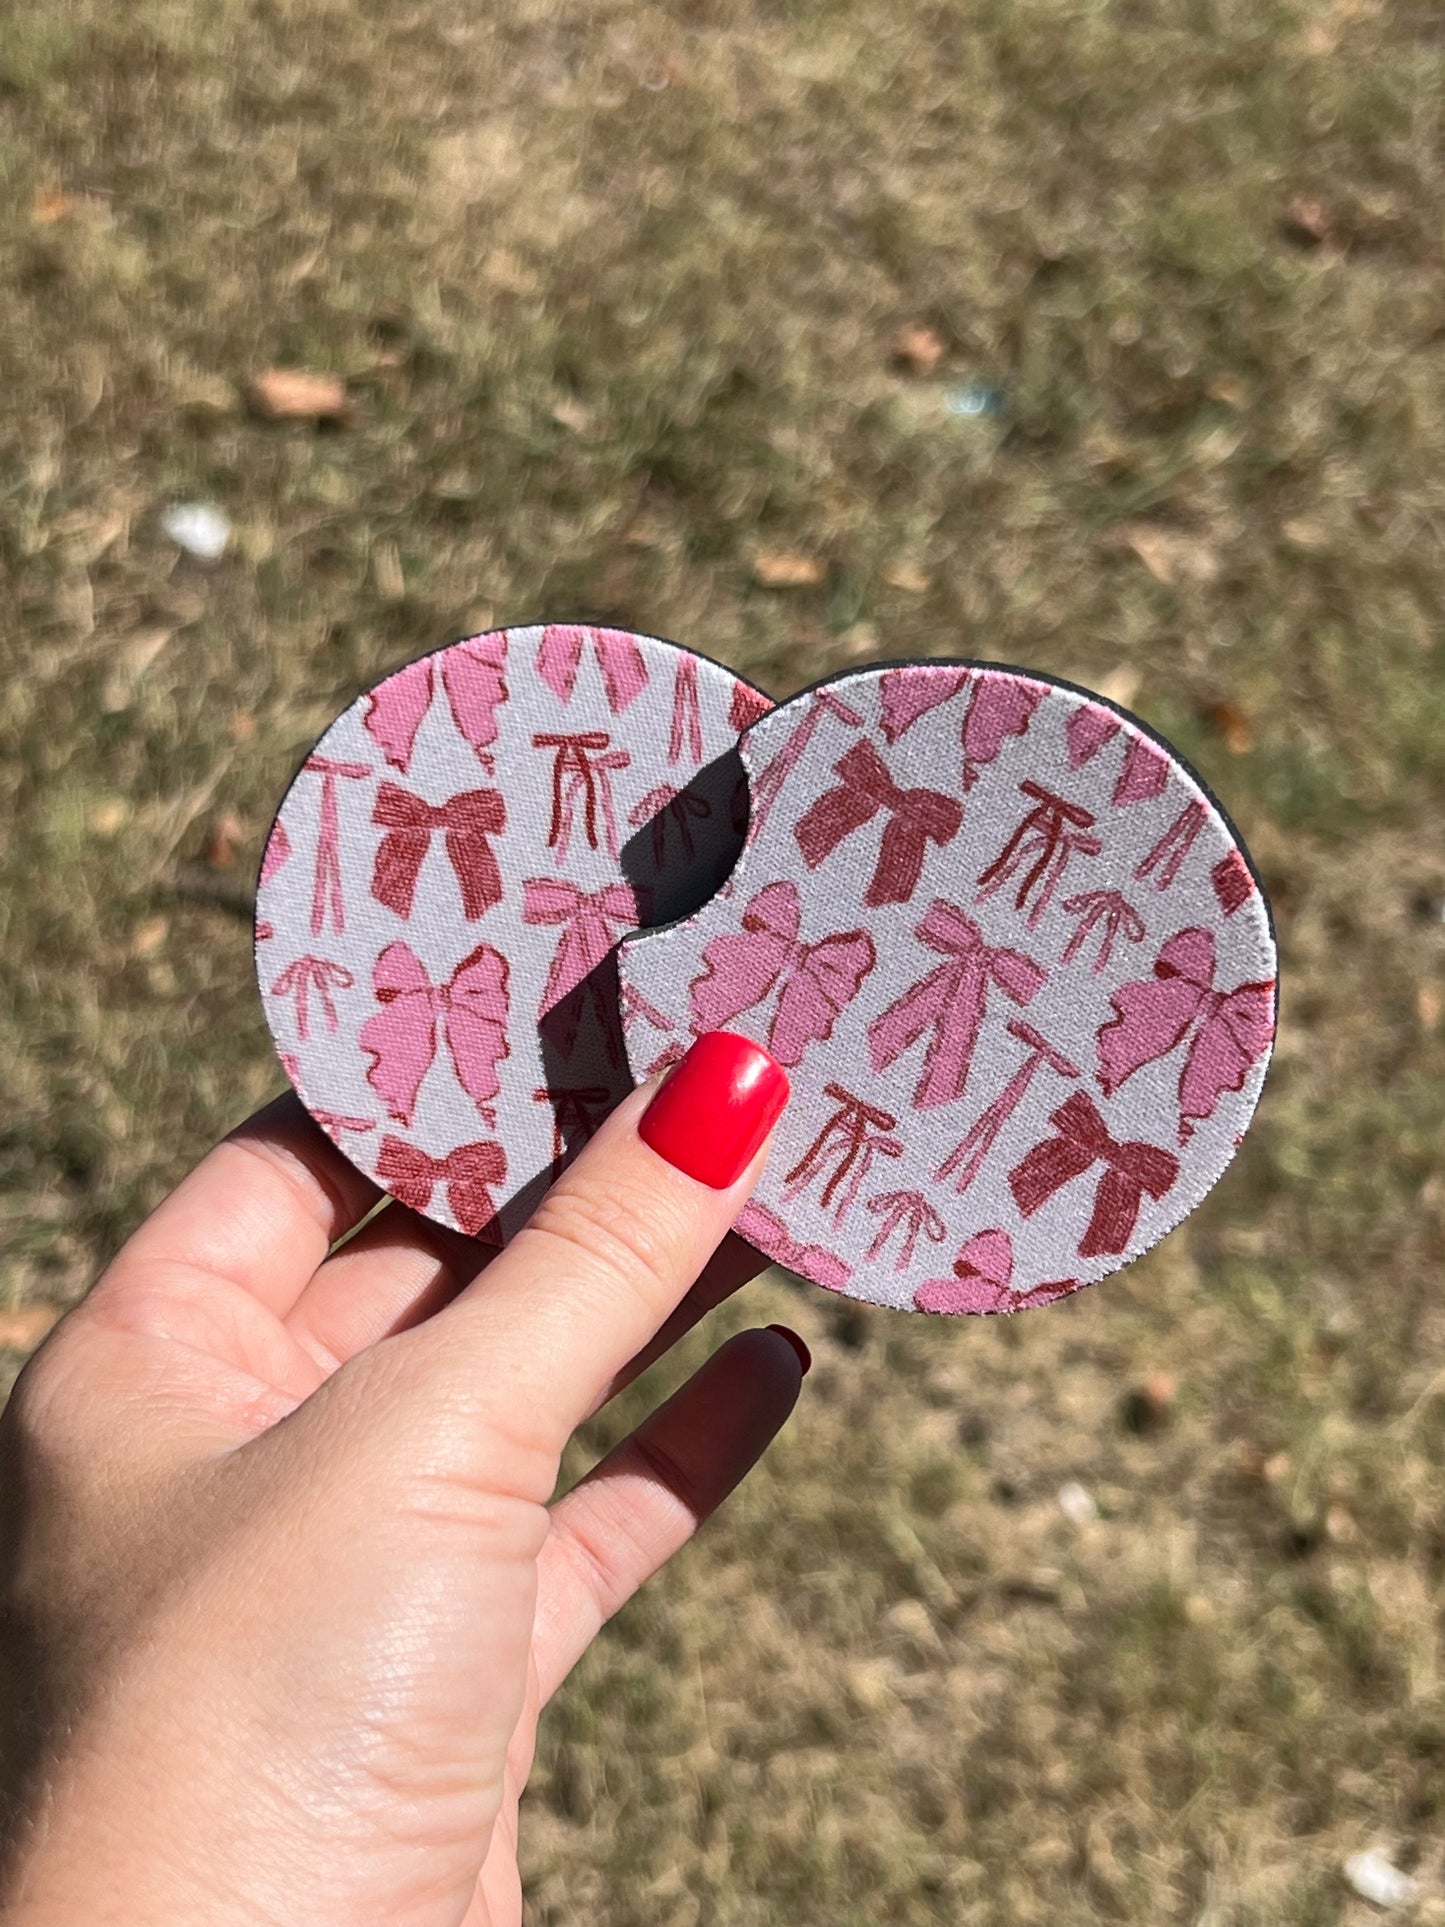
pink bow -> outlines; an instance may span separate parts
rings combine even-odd
[[[1144,1194],[1160,1200],[1171,1188],[1179,1174],[1179,1163],[1172,1153],[1144,1141],[1115,1141],[1094,1101],[1084,1091],[1074,1091],[1048,1119],[1057,1135],[1037,1143],[1009,1174],[1009,1184],[1021,1213],[1027,1218],[1041,1208],[1054,1193],[1101,1161],[1106,1165],[1094,1201],[1092,1216],[1077,1250],[1080,1257],[1123,1253],[1134,1231]]]
[[[1061,1078],[1076,1079],[1083,1073],[1032,1026],[1021,1019],[1010,1019],[1006,1027],[1009,1034],[1023,1044],[1028,1054],[999,1093],[972,1124],[961,1142],[940,1165],[936,1174],[939,1180],[956,1176],[956,1190],[961,1196],[976,1180],[1002,1130],[1025,1097],[1039,1069],[1046,1066]]]
[[[1238,849],[1233,849],[1218,861],[1211,870],[1211,884],[1224,916],[1231,916],[1249,900],[1255,889],[1254,877]]]
[[[739,679],[734,682],[730,699],[728,719],[729,727],[737,734],[741,734],[763,715],[769,713],[773,706],[771,700],[761,692]]]
[[[1112,888],[1076,894],[1062,903],[1064,914],[1078,916],[1079,922],[1063,953],[1062,962],[1068,964],[1079,954],[1097,924],[1104,923],[1100,946],[1091,967],[1096,974],[1108,965],[1116,939],[1121,933],[1126,941],[1137,944],[1144,939],[1146,932],[1142,919],[1120,892]]]
[[[871,1064],[875,1072],[886,1069],[927,1032],[931,1034],[914,1100],[917,1108],[931,1108],[957,1100],[964,1094],[977,1040],[985,1014],[988,986],[994,982],[1015,1004],[1026,1006],[1047,980],[1047,973],[1036,961],[1011,948],[987,946],[978,925],[954,905],[936,898],[914,933],[921,942],[947,960],[919,980],[868,1025]]]
[[[849,728],[862,728],[863,715],[825,688],[815,691],[808,697],[802,718],[790,731],[782,746],[752,782],[748,826],[748,842],[756,843],[785,783],[806,752],[813,736],[825,718],[829,717]]]
[[[675,826],[684,861],[690,861],[696,852],[691,821],[705,821],[713,815],[711,805],[705,797],[663,783],[650,790],[629,813],[628,822],[633,827],[649,826],[654,869],[661,871],[665,865],[667,834],[669,823]]]
[[[921,1233],[932,1243],[941,1243],[946,1235],[946,1226],[926,1198],[916,1190],[901,1190],[877,1195],[868,1200],[867,1210],[880,1218],[879,1228],[866,1253],[867,1261],[877,1260],[895,1231],[902,1227],[904,1235],[894,1270],[903,1271],[912,1261],[916,1244]]]
[[[741,1012],[763,1002],[781,983],[782,989],[769,1029],[768,1048],[784,1067],[797,1066],[810,1042],[827,1040],[841,1011],[856,997],[864,977],[874,968],[876,956],[872,938],[863,930],[834,934],[810,944],[799,943],[801,911],[797,885],[786,879],[766,886],[744,908],[741,934],[716,937],[703,948],[704,973],[690,986],[694,1028],[700,1033],[727,1027]]]
[[[636,639],[627,633],[605,628],[590,628],[572,625],[549,625],[544,631],[536,659],[537,671],[563,703],[571,700],[584,649],[590,641],[601,676],[608,705],[614,715],[621,714],[649,683],[648,669]]]
[[[1156,888],[1161,891],[1170,888],[1206,821],[1206,807],[1198,800],[1187,805],[1136,867],[1133,874],[1136,880],[1141,881],[1148,877],[1157,869]]]
[[[342,990],[354,987],[354,975],[338,962],[311,955],[304,955],[295,959],[272,984],[270,995],[294,997],[296,1030],[301,1042],[307,1041],[309,1034],[309,1008],[311,993],[315,993],[320,1002],[326,1027],[332,1033],[338,1028],[338,1018],[331,992],[333,988]]]
[[[615,1102],[614,1093],[604,1086],[542,1088],[534,1091],[534,1102],[549,1103],[553,1109],[554,1166],[560,1169],[570,1151],[593,1137]]]
[[[407,773],[419,727],[432,702],[438,666],[456,728],[490,772],[491,758],[484,753],[498,735],[497,708],[507,700],[508,690],[503,675],[507,651],[506,632],[495,632],[467,639],[402,668],[371,691],[364,725],[391,765]]]
[[[668,763],[680,762],[686,746],[694,763],[701,764],[703,756],[703,740],[699,700],[697,658],[684,654],[678,662],[674,684],[673,708],[668,753]]]
[[[896,1127],[896,1117],[830,1081],[823,1090],[838,1106],[794,1167],[784,1176],[785,1197],[790,1198],[805,1189],[815,1176],[821,1176],[832,1156],[839,1161],[824,1183],[819,1198],[820,1208],[826,1210],[841,1191],[835,1222],[841,1226],[848,1215],[875,1156],[900,1157],[904,1147],[898,1139],[885,1135]]]
[[[1023,794],[1035,800],[1035,807],[1025,815],[993,864],[980,873],[977,900],[983,900],[1003,886],[1026,861],[1033,860],[1019,886],[1014,900],[1016,909],[1023,909],[1036,885],[1039,891],[1027,920],[1029,929],[1036,928],[1074,853],[1096,857],[1103,850],[1102,840],[1087,832],[1097,819],[1084,807],[1058,795],[1029,778],[1018,785]]]
[[[1053,1281],[1022,1292],[1012,1290],[1013,1258],[1012,1245],[1006,1230],[991,1229],[975,1234],[964,1247],[954,1265],[952,1279],[927,1281],[914,1295],[914,1308],[923,1312],[954,1315],[968,1313],[1009,1313],[1023,1307],[1047,1303],[1077,1289],[1077,1280]]]
[[[1227,992],[1214,990],[1216,958],[1213,935],[1205,928],[1189,928],[1176,933],[1161,948],[1151,979],[1124,984],[1111,995],[1115,1016],[1096,1033],[1101,1087],[1109,1097],[1140,1068],[1172,1053],[1187,1037],[1191,1038],[1178,1083],[1181,1121],[1211,1116],[1222,1093],[1241,1089],[1250,1066],[1267,1050],[1274,1032],[1274,980],[1245,983]]]
[[[434,1060],[442,1031],[459,1081],[490,1124],[493,1120],[485,1107],[499,1090],[498,1064],[509,1054],[507,1031],[509,1011],[508,964],[489,944],[481,944],[459,965],[446,985],[432,985],[421,962],[405,942],[392,942],[382,950],[373,968],[372,989],[382,1009],[361,1027],[358,1043],[371,1060],[366,1079],[382,1098],[392,1119],[410,1125],[421,1083]]]
[[[569,1057],[575,1046],[582,1013],[582,993],[587,981],[610,954],[618,938],[645,921],[649,906],[648,894],[623,883],[614,883],[589,894],[567,879],[531,879],[524,883],[523,920],[525,924],[563,927],[550,969],[538,1018],[543,1018],[571,999],[559,1031],[558,1046]],[[616,991],[593,978],[590,991],[611,1052],[618,1027]]]
[[[884,672],[880,680],[880,711],[882,734],[891,747],[923,716],[950,700],[964,688],[969,678],[969,671],[911,664]]]
[[[359,780],[373,776],[371,766],[311,755],[303,766],[304,772],[322,776],[321,805],[310,926],[312,935],[319,935],[323,927],[329,899],[333,930],[339,934],[345,931],[339,832],[339,813],[336,786],[338,779]]]
[[[963,782],[966,792],[977,782],[979,766],[995,761],[1008,735],[1023,736],[1033,716],[1048,692],[1044,686],[1024,681],[1014,674],[984,671],[977,673],[961,736],[964,753]]]
[[[445,1184],[448,1203],[459,1227],[469,1235],[500,1245],[501,1233],[489,1187],[505,1182],[508,1164],[502,1146],[493,1142],[480,1142],[458,1147],[442,1158],[434,1158],[410,1143],[388,1136],[382,1140],[376,1170],[379,1182],[402,1204],[419,1211],[426,1210],[436,1184]]]
[[[941,848],[953,839],[962,824],[963,810],[957,799],[926,788],[899,789],[871,741],[863,738],[833,766],[840,785],[817,797],[795,826],[795,837],[808,869],[815,869],[849,836],[883,812],[888,816],[875,869],[863,899],[868,907],[907,901],[917,886],[929,840]]]
[[[792,1238],[780,1218],[772,1211],[754,1200],[745,1206],[735,1222],[736,1231],[774,1262],[827,1290],[842,1291],[850,1280],[852,1270],[844,1261],[819,1246],[802,1244]]]
[[[602,730],[572,734],[542,733],[532,736],[533,747],[553,751],[552,806],[547,846],[556,848],[558,865],[566,861],[579,800],[583,810],[583,832],[590,848],[599,849],[599,815],[608,853],[616,860],[620,847],[611,786],[611,773],[630,767],[630,754],[624,750],[609,750],[610,736]]]
[[[447,855],[459,885],[464,916],[472,921],[502,899],[500,872],[488,838],[503,831],[506,824],[505,802],[499,791],[481,789],[460,793],[436,807],[386,781],[381,784],[371,821],[385,831],[376,854],[371,889],[372,897],[409,920],[419,871],[434,832],[444,832]]]

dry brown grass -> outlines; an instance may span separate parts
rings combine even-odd
[[[1377,1841],[1423,1879],[1418,1919],[1445,1919],[1445,1714],[1439,1598],[1445,1559],[1445,1095],[1445,668],[1444,41],[1427,0],[690,0],[676,8],[439,0],[12,0],[0,9],[0,785],[0,927],[7,995],[0,1013],[0,1312],[66,1299],[202,1145],[279,1083],[252,991],[244,906],[259,838],[301,746],[381,669],[486,621],[578,610],[698,642],[781,692],[871,654],[979,653],[1125,689],[1224,794],[1262,860],[1279,916],[1286,989],[1280,1057],[1248,1149],[1208,1207],[1130,1274],[1039,1317],[940,1328],[765,1280],[588,1432],[591,1454],[729,1327],[786,1313],[819,1358],[802,1410],[752,1487],[586,1660],[548,1726],[526,1833],[534,1920],[610,1927],[1112,1922],[1281,1927],[1364,1921],[1339,1872],[1345,1854]],[[258,420],[245,385],[273,364],[342,375],[350,411],[332,428]],[[233,515],[235,547],[211,570],[179,557],[157,528],[165,505],[203,496]],[[1158,1371],[1180,1387],[1168,1424],[1135,1433],[1121,1401]],[[943,348],[930,374],[898,368],[901,329],[931,328]],[[817,582],[773,591],[755,573],[768,555],[816,561]],[[1096,1495],[1099,1520],[1071,1526],[1056,1495],[1073,1478]],[[965,382],[1001,390],[999,415],[949,412]]]

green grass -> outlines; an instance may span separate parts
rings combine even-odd
[[[1445,1725],[1439,1602],[1445,1571],[1445,1098],[1445,361],[1444,43],[1416,0],[926,0],[691,0],[680,8],[323,0],[69,0],[0,10],[0,940],[0,1306],[75,1299],[114,1244],[213,1137],[279,1084],[252,989],[244,903],[269,814],[306,742],[384,668],[484,623],[570,610],[692,640],[782,693],[867,656],[967,652],[1118,687],[1192,758],[1244,828],[1272,890],[1283,955],[1283,1037],[1258,1127],[1217,1196],[1158,1251],[1118,1280],[1042,1317],[950,1328],[855,1312],[771,1277],[589,1428],[579,1467],[730,1328],[786,1314],[818,1357],[802,1410],[748,1491],[585,1660],[547,1727],[525,1834],[533,1920],[610,1927],[1115,1922],[1291,1927],[1363,1920],[1339,1873],[1344,1855],[1378,1841],[1426,1881],[1418,1918],[1444,1920]],[[334,431],[263,424],[244,405],[246,378],[273,363],[343,374],[354,413]],[[157,526],[166,504],[203,496],[227,508],[237,537],[214,569],[178,557]],[[1159,1370],[1179,1381],[1172,1422],[1140,1436],[1124,1422],[1124,1393]],[[816,557],[817,588],[771,593],[752,574],[762,549]],[[932,379],[895,370],[894,336],[923,321],[948,344]],[[972,420],[945,403],[965,380],[1000,388],[1004,413]],[[1056,1502],[1065,1479],[1089,1486],[1102,1517],[1079,1530]],[[240,826],[230,868],[204,861],[221,821]]]

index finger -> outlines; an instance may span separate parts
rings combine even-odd
[[[714,1032],[699,1039],[662,1087],[634,1092],[615,1112],[548,1193],[531,1220],[479,1280],[410,1337],[427,1355],[428,1366],[516,1438],[549,1454],[561,1446],[628,1362],[645,1347],[685,1296],[740,1211],[761,1171],[768,1141],[789,1094],[786,1074],[760,1045],[730,1033]]]

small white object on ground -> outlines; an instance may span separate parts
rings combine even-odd
[[[1401,1908],[1409,1905],[1418,1897],[1419,1883],[1396,1868],[1380,1849],[1373,1848],[1350,1855],[1345,1861],[1343,1869],[1347,1882],[1360,1897],[1382,1908]]]
[[[231,534],[231,523],[223,511],[211,503],[186,503],[171,506],[162,517],[162,528],[167,537],[188,553],[201,559],[211,561],[219,559],[228,545]]]
[[[1069,1481],[1059,1489],[1058,1500],[1061,1509],[1067,1519],[1074,1525],[1080,1527],[1097,1519],[1099,1515],[1097,1503],[1087,1488],[1077,1481]]]

